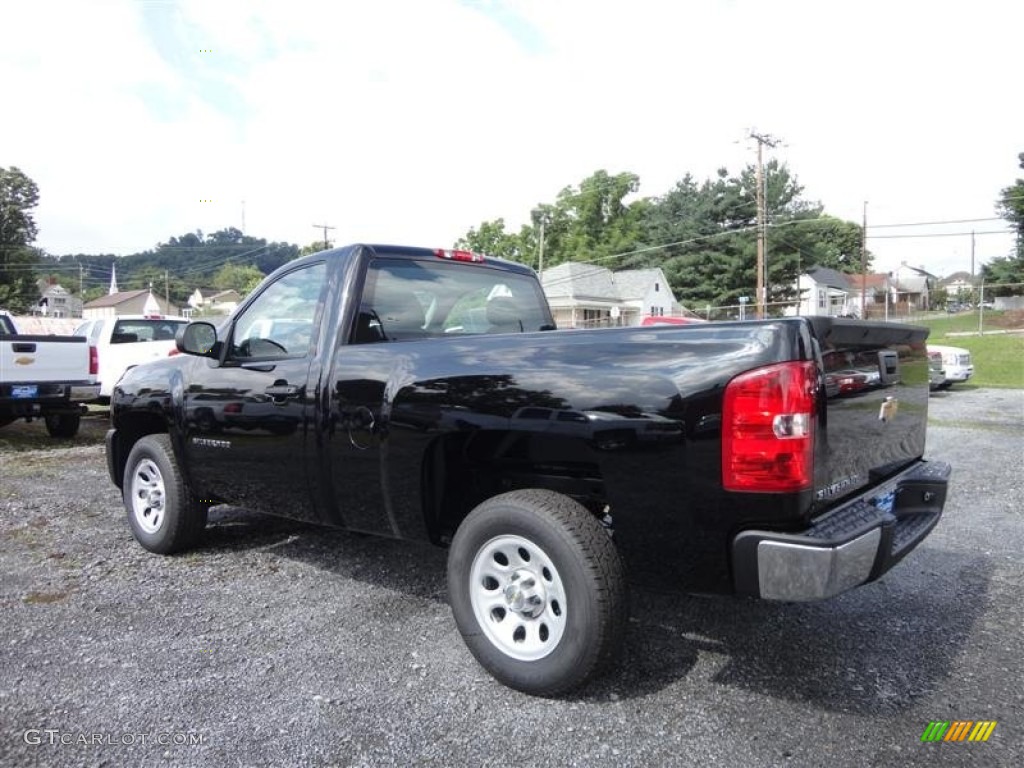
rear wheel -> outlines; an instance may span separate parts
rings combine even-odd
[[[149,551],[162,554],[174,553],[192,547],[201,536],[207,521],[207,508],[195,499],[178,465],[171,446],[169,436],[165,434],[151,434],[140,439],[131,450],[126,465],[123,486],[123,496],[131,529],[138,542]]]
[[[70,438],[75,436],[79,429],[81,415],[76,413],[49,413],[44,416],[45,425],[49,435],[56,438]]]
[[[621,559],[604,527],[580,504],[562,495],[542,490],[522,490],[499,495],[479,505],[458,528],[450,549],[448,565],[449,594],[456,623],[473,655],[497,680],[513,688],[535,695],[558,695],[579,686],[596,676],[616,657],[623,638],[627,616],[626,588]]]

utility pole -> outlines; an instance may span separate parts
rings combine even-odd
[[[975,233],[972,229],[971,236],[971,278],[973,279],[975,272]]]
[[[779,140],[767,134],[761,134],[751,131],[749,135],[758,143],[757,154],[756,177],[757,237],[756,292],[757,317],[762,320],[765,316],[767,307],[766,232],[766,208],[763,162],[763,149],[765,145],[774,148],[778,144]]]
[[[83,265],[79,261],[80,282],[79,295],[82,296],[84,289],[84,280]]]
[[[325,250],[330,248],[330,244],[328,240],[327,231],[335,229],[335,227],[324,224],[313,224],[314,228],[323,229],[324,235],[324,242]]]
[[[541,218],[540,225],[539,259],[538,268],[538,275],[540,275],[543,271],[544,243],[545,237],[545,222]]]
[[[861,302],[861,319],[867,319],[866,298],[866,288],[867,266],[866,251],[867,229],[867,208],[868,202],[864,200],[863,207],[863,219],[861,245],[862,277]]]
[[[169,304],[169,277],[168,272],[169,271],[165,270],[165,306],[166,310],[170,315]]]

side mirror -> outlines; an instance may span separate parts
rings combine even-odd
[[[215,326],[210,323],[201,321],[190,323],[178,331],[175,338],[177,349],[181,352],[199,356],[216,357],[218,344]]]

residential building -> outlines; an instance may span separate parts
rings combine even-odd
[[[975,289],[975,280],[969,272],[965,271],[958,271],[938,281],[938,288],[945,289],[948,301],[964,302],[970,301]]]
[[[148,289],[124,291],[106,295],[85,304],[82,313],[83,318],[88,319],[126,315],[157,314],[175,316],[180,315],[180,309],[175,305],[169,303]]]
[[[558,327],[563,328],[639,325],[645,316],[672,316],[691,315],[676,300],[661,268],[614,271],[604,267],[576,262],[565,262],[542,272],[541,282]]]
[[[206,314],[219,314],[228,315],[236,309],[242,298],[238,292],[232,289],[224,290],[212,288],[196,288],[189,297],[187,302],[193,313]]]
[[[858,308],[852,301],[854,291],[849,280],[849,276],[830,268],[812,267],[798,277],[797,290],[799,301],[798,306],[786,308],[785,314],[807,316],[841,316],[853,314]],[[859,304],[859,291],[856,298]]]
[[[887,317],[894,302],[892,282],[891,276],[887,273],[870,273],[866,275],[858,274],[846,275],[851,291],[849,299],[853,314],[862,317],[874,318]],[[866,306],[866,313],[861,305],[862,295]]]
[[[40,292],[40,297],[34,309],[33,314],[57,318],[82,318],[83,304],[81,299],[73,295],[66,289],[57,283],[54,278],[38,280],[38,285]]]
[[[931,309],[931,294],[937,286],[938,277],[921,268],[912,267],[903,262],[900,267],[891,274],[892,280],[892,291],[897,315],[903,314],[907,312]]]

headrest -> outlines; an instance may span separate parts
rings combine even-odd
[[[521,309],[517,300],[509,296],[498,296],[489,300],[486,306],[486,315],[488,322],[494,325],[519,325],[521,321]]]

